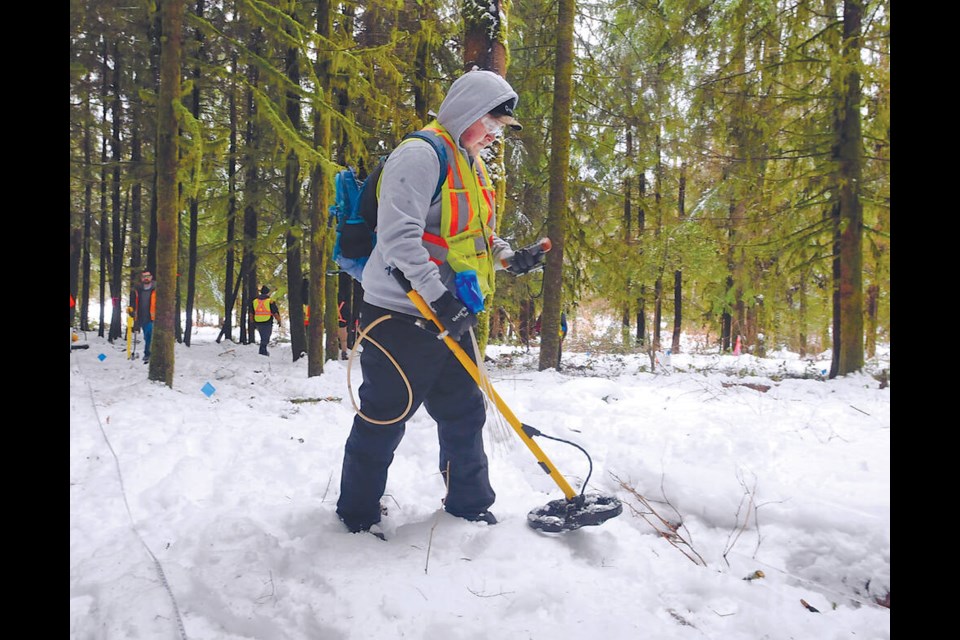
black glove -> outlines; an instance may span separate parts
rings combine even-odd
[[[449,336],[456,341],[472,327],[477,326],[478,318],[450,292],[446,291],[442,296],[431,304],[438,318]],[[441,333],[438,338],[443,338],[445,334]]]
[[[525,274],[543,265],[541,259],[544,253],[538,242],[528,247],[516,251],[512,257],[508,259],[506,270],[516,275]]]

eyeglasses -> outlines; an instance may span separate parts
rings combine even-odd
[[[505,126],[498,120],[488,114],[484,114],[480,120],[488,135],[496,136],[502,132]]]

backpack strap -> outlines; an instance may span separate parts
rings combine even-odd
[[[419,130],[410,133],[404,136],[404,140],[411,138],[417,138],[428,142],[434,149],[438,156],[440,163],[440,171],[438,180],[432,200],[437,198],[441,191],[443,184],[446,179],[448,170],[448,163],[446,145],[434,131]]]

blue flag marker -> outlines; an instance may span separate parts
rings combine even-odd
[[[98,356],[98,358],[101,362],[105,360],[106,359],[106,355],[102,353],[101,352]]]
[[[215,389],[208,381],[201,389],[201,390],[209,399],[215,391]]]

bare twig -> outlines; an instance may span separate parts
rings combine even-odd
[[[500,592],[492,594],[485,594],[479,593],[474,591],[468,587],[468,591],[472,594],[478,597],[484,598],[504,596],[510,594],[515,592]]]
[[[632,512],[646,521],[658,534],[695,564],[702,566],[707,566],[706,562],[685,538],[678,532],[682,526],[685,530],[682,521],[672,522],[662,517],[651,505],[649,501],[634,488],[610,472],[611,477],[625,490],[635,497],[649,512],[644,512],[638,509],[628,502],[626,503]],[[649,519],[648,515],[654,516],[659,522],[659,526]],[[668,506],[676,512],[672,504],[666,502]]]
[[[328,481],[324,491],[321,500],[322,504],[325,500],[326,495],[329,490],[333,472],[331,471],[330,475],[328,477]]]
[[[384,498],[390,498],[395,504],[398,509],[402,509],[399,504],[399,503],[396,499],[392,494],[384,494]]]
[[[269,592],[259,596],[256,598],[257,602],[265,602],[272,599],[274,606],[277,604],[276,592],[272,574],[272,569],[269,573],[269,579],[263,584],[269,584]]]
[[[428,574],[429,557],[432,546],[432,540],[434,531],[439,521],[439,517],[442,509],[437,511],[432,527],[431,525],[430,534],[428,539],[427,554],[425,564],[425,574]],[[445,478],[445,486],[446,488],[443,500],[444,504],[449,492],[450,462],[448,459]]]
[[[744,489],[744,493],[742,496],[735,515],[735,522],[740,522],[741,509],[745,511],[744,519],[742,525],[737,527],[728,535],[727,544],[722,555],[728,567],[730,566],[727,556],[737,542],[742,533],[748,526],[751,514],[754,515],[754,522],[758,521],[756,516],[758,507],[754,504],[757,482],[755,477],[754,480],[753,488],[748,488],[738,470],[738,481]],[[759,524],[757,525],[758,537],[758,547],[759,545]],[[746,500],[746,508],[743,507]]]

